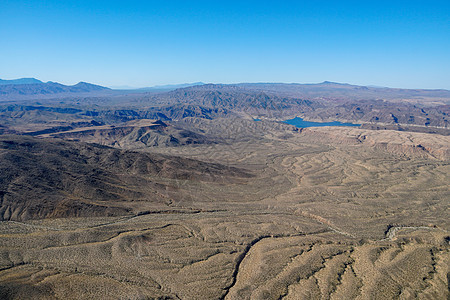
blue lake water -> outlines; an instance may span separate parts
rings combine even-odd
[[[344,123],[336,121],[332,122],[315,122],[305,121],[301,118],[297,117],[296,118],[283,121],[288,124],[293,125],[300,128],[312,127],[327,126],[352,126],[357,127],[361,125],[362,124]]]

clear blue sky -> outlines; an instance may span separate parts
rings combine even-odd
[[[34,77],[46,81],[50,80],[68,84],[86,81],[108,86],[128,85],[137,87],[199,81],[221,83],[250,82],[290,82],[307,83],[327,81],[409,88],[450,88],[450,1],[279,1],[132,1],[94,1],[44,1],[0,0],[0,79]]]

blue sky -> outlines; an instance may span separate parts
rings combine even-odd
[[[366,85],[412,88],[450,88],[450,1],[224,1],[82,1],[40,1],[0,0],[0,79],[34,77],[46,81],[50,80],[68,84],[86,81],[108,86],[125,85],[139,87],[173,83],[196,82],[234,83],[239,82],[289,82],[308,83],[332,81]]]

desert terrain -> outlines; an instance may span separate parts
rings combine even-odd
[[[410,99],[397,106],[399,90],[385,101],[359,102],[359,106],[351,106],[359,97],[346,95],[351,87],[344,86],[338,99],[318,100],[314,90],[293,86],[280,92],[277,86],[212,87],[206,86],[182,89],[160,94],[96,96],[98,107],[93,108],[93,98],[38,99],[43,103],[5,103],[0,112],[0,198],[0,298],[5,299],[448,299],[450,252],[450,140],[447,123],[448,99],[443,91],[434,98],[425,93],[410,91]],[[329,120],[360,122],[366,127],[321,127],[297,128],[279,121],[296,116],[318,121]],[[417,98],[431,97],[429,106],[417,107]],[[371,89],[362,94],[366,98],[378,92]]]

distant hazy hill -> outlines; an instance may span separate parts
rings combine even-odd
[[[0,79],[0,85],[4,85],[19,84],[40,84],[44,82],[34,78],[19,78],[21,79],[10,80],[6,80]]]
[[[139,90],[154,90],[152,89],[161,90],[172,90],[180,88],[184,88],[194,86],[203,85],[206,83],[200,82],[196,82],[194,83],[176,84],[163,85],[159,85],[151,87],[143,88]]]

